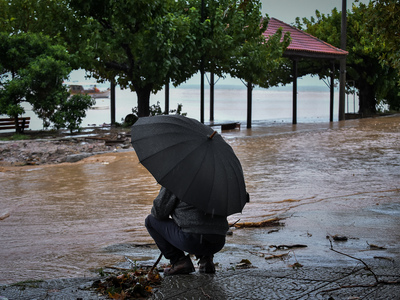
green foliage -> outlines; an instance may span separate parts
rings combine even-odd
[[[373,0],[368,6],[366,13],[366,18],[370,21],[366,24],[368,29],[372,27],[373,33],[376,37],[373,41],[377,44],[384,44],[387,50],[387,51],[379,57],[381,64],[389,64],[400,73],[400,37],[399,33],[400,23],[400,4],[398,0]]]
[[[371,3],[368,5],[361,4],[358,6],[353,5],[352,10],[347,13],[347,50],[349,53],[346,59],[347,67],[346,79],[349,86],[353,86],[357,88],[360,101],[360,106],[359,111],[364,115],[370,115],[376,113],[377,107],[385,103],[389,104],[392,109],[399,107],[400,100],[398,96],[399,88],[396,83],[399,79],[399,75],[396,70],[387,64],[381,63],[380,58],[393,54],[393,50],[387,47],[380,36],[375,33],[377,29],[375,24],[371,23],[370,14],[376,10]],[[326,15],[316,12],[316,18],[297,20],[297,26],[301,29],[305,28],[307,32],[337,47],[340,47],[341,13],[334,9],[330,15]],[[307,74],[318,74],[320,78],[327,78],[330,74],[332,68],[330,62],[317,61],[303,61],[299,63],[300,76]],[[338,70],[340,70],[336,65],[336,77],[339,77]]]
[[[75,42],[80,44],[80,52],[88,54],[86,69],[91,71],[96,78],[114,79],[123,88],[128,87],[137,93],[139,101],[138,106],[140,111],[148,115],[150,93],[160,90],[170,77],[172,83],[177,84],[186,80],[195,72],[196,68],[192,63],[194,54],[196,37],[190,32],[191,24],[190,13],[186,12],[182,1],[164,0],[158,0],[149,2],[144,0],[124,1],[70,0],[70,4],[85,23],[81,30],[75,32],[76,36]]]
[[[217,74],[223,76],[222,72],[227,73],[234,77],[265,87],[269,87],[276,84],[275,78],[272,72],[278,68],[284,51],[289,44],[290,38],[288,33],[282,34],[282,30],[279,30],[267,40],[262,34],[268,27],[269,17],[261,18],[261,1],[218,1],[219,6],[218,9],[211,8],[212,12],[207,12],[213,22],[218,24],[209,30],[212,37],[209,42],[208,49],[204,49],[206,63],[206,70]]]
[[[124,121],[123,126],[125,127],[129,127],[133,125],[138,119],[139,118],[138,107],[134,107],[132,110],[132,114],[127,115],[123,121]],[[149,116],[161,115],[166,114],[166,113],[162,111],[160,104],[158,100],[157,104],[153,104],[149,109],[150,113]],[[168,112],[171,114],[176,114],[185,116],[188,114],[186,113],[182,113],[182,109],[183,105],[182,104],[178,104],[176,109],[172,109]]]
[[[13,135],[8,137],[4,137],[0,138],[0,140],[4,141],[17,140],[25,140],[30,138],[27,135],[23,134],[16,134],[18,133],[14,134]]]
[[[169,81],[176,87],[197,73],[203,62],[205,70],[221,76],[228,74],[266,87],[277,83],[272,71],[277,66],[290,38],[286,35],[281,43],[282,32],[266,41],[262,35],[268,23],[268,17],[263,20],[260,12],[261,4],[259,0],[222,1],[206,0],[133,0],[121,1],[99,0],[40,0],[0,0],[0,31],[17,34],[24,32],[47,34],[52,42],[62,46],[68,51],[70,67],[87,69],[93,77],[99,80],[114,80],[123,88],[129,88],[138,94],[138,115],[143,116],[150,115],[150,93],[159,91]],[[47,126],[50,116],[41,105],[36,111],[44,117]],[[50,66],[52,62],[48,61],[44,65]],[[54,108],[47,98],[46,103]],[[60,90],[59,97],[63,94]]]
[[[69,93],[63,83],[70,73],[69,56],[65,48],[59,45],[52,45],[49,38],[41,34],[25,33],[11,34],[0,32],[0,66],[0,113],[16,118],[25,112],[22,103],[27,102],[31,104],[36,115],[43,120],[44,127],[48,127],[53,122],[55,127],[60,128],[66,126],[71,130],[77,128],[81,122],[87,108],[93,104],[91,99],[83,97],[69,99]],[[21,128],[16,128],[16,132],[20,132]]]
[[[235,1],[227,0],[217,1],[205,0],[204,11],[201,0],[158,0],[150,2],[146,0],[111,1],[105,0],[69,0],[71,6],[76,12],[77,17],[81,19],[82,29],[76,32],[75,42],[80,44],[80,53],[88,54],[86,69],[91,71],[96,78],[115,79],[121,87],[128,87],[138,95],[138,115],[143,116],[150,115],[149,106],[150,93],[159,91],[169,80],[176,86],[184,82],[200,69],[201,62],[204,62],[205,70],[221,76],[225,73],[268,86],[268,77],[278,58],[288,41],[287,36],[284,43],[280,43],[280,37],[271,39],[266,47],[262,33],[266,27],[266,21],[260,24],[261,16],[260,9],[262,1]]]
[[[77,94],[79,95],[74,95],[68,98],[64,102],[60,104],[52,115],[50,119],[55,125],[54,125],[56,129],[65,128],[69,129],[71,133],[75,130],[80,129],[80,125],[84,117],[86,117],[86,110],[95,104],[95,99],[91,98],[91,96],[87,95]]]

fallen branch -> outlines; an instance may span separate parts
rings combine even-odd
[[[367,241],[367,243],[371,250],[384,250],[388,249],[382,246],[380,246],[373,244],[369,244]]]
[[[340,286],[340,287],[322,291],[323,292],[329,292],[342,289],[343,288],[347,288],[368,287],[374,287],[380,284],[400,284],[400,281],[392,281],[380,280],[378,277],[366,263],[361,259],[357,258],[345,253],[333,249],[332,241],[329,237],[330,245],[331,245],[330,250],[331,250],[337,253],[348,257],[359,261],[365,266],[365,269],[371,272],[375,279],[375,283],[367,285],[356,285]]]
[[[394,261],[394,259],[390,257],[380,256],[375,256],[372,258],[377,259],[381,259],[388,260],[392,262]]]
[[[365,266],[366,270],[370,271],[374,277],[377,283],[379,283],[379,280],[377,276],[371,269],[363,260],[352,256],[345,253],[343,253],[334,249],[333,250],[333,245],[331,239],[329,239],[331,247],[330,250],[331,250],[337,253],[351,258],[359,261]]]
[[[113,269],[121,271],[129,271],[132,269],[130,268],[124,268],[112,266],[106,266],[103,268],[109,269]]]
[[[287,252],[287,253],[272,255],[266,256],[265,258],[266,260],[278,258],[284,260],[282,259],[288,256],[290,252]]]
[[[271,245],[268,247],[272,248],[276,248],[278,250],[286,249],[299,248],[304,248],[309,246],[302,244],[294,244],[292,245]]]
[[[230,224],[230,227],[240,228],[259,227],[281,226],[283,225],[280,221],[283,219],[281,218],[274,218],[270,219],[258,222],[248,222],[238,223],[236,222],[232,224]]]

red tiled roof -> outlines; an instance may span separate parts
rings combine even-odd
[[[291,36],[292,40],[290,44],[285,52],[286,56],[308,57],[323,58],[339,58],[343,56],[348,54],[348,52],[335,47],[313,36],[272,17],[269,22],[267,30],[263,33],[266,38],[272,35],[282,26],[283,33],[289,31]]]

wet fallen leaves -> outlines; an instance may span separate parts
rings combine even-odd
[[[304,266],[298,262],[293,263],[295,264],[291,264],[288,266],[294,269],[298,269]]]
[[[254,268],[254,267],[250,261],[251,260],[246,259],[242,259],[237,265],[236,263],[236,269],[243,269]]]
[[[154,270],[150,272],[147,270],[140,269],[136,270],[126,271],[119,274],[114,274],[110,275],[104,279],[95,281],[91,287],[95,289],[102,294],[107,296],[112,299],[124,300],[127,299],[146,299],[153,293],[153,287],[159,285],[161,282],[161,277],[157,270]]]

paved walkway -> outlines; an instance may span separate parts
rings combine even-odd
[[[304,267],[296,269],[288,268],[282,268],[269,270],[256,268],[229,270],[220,270],[214,275],[194,273],[190,275],[173,276],[164,278],[161,286],[156,289],[152,299],[371,299],[375,300],[382,299],[400,299],[400,284],[391,284],[377,283],[371,272],[365,269],[362,264],[351,262],[348,266],[342,267],[335,266],[327,267]],[[77,278],[75,279],[57,279],[34,283],[26,283],[21,285],[1,286],[0,291],[0,299],[86,299],[108,299],[88,289],[96,278]],[[400,282],[400,265],[390,261],[384,262],[379,259],[379,264],[367,262],[380,281],[390,282],[395,281]]]
[[[398,229],[400,214],[396,212],[378,214],[375,207],[369,208],[325,213],[321,211],[314,212],[309,210],[297,213],[285,220],[285,225],[272,232],[270,228],[236,230],[233,235],[227,239],[227,243],[221,252],[216,255],[215,260],[218,264],[218,271],[213,275],[195,273],[188,275],[165,277],[161,285],[154,289],[153,299],[291,299],[309,299],[344,300],[367,299],[375,300],[400,299],[400,251]],[[96,278],[77,278],[73,279],[57,279],[14,285],[0,285],[0,300],[41,299],[58,299],[75,300],[108,299],[89,289]],[[124,252],[115,254],[140,258],[141,255],[151,259],[146,263],[152,265],[159,255],[159,250],[155,247],[133,247],[131,256]],[[331,243],[326,239],[326,232],[337,233],[344,233],[350,238],[346,242],[333,242],[333,247],[338,253],[330,250]],[[308,246],[294,249],[271,250],[274,245],[304,244]],[[248,259],[251,263],[250,268],[240,269],[242,259]],[[285,254],[285,261],[278,258],[270,259],[266,256]],[[301,263],[302,267],[291,268],[297,262]],[[384,205],[379,205],[380,212],[386,211]],[[323,226],[317,224],[319,219],[323,219]],[[130,263],[125,264],[118,267],[128,268]],[[369,266],[372,271],[367,270],[362,262]],[[372,247],[373,243],[384,248]],[[167,262],[164,258],[159,265]]]
[[[374,285],[375,280],[371,273],[359,267],[354,269],[350,267],[345,269],[327,268],[303,268],[296,270],[290,269],[267,271],[268,270],[253,269],[218,272],[215,276],[199,275],[167,278],[160,289],[154,294],[154,299],[399,299],[400,291],[400,284],[394,285],[379,284],[375,286],[367,287],[339,288],[346,286]],[[379,268],[382,280],[400,280],[400,271],[392,266]]]

